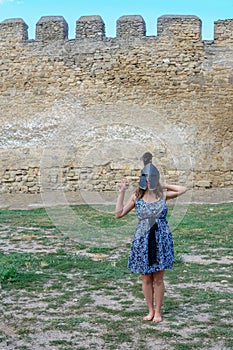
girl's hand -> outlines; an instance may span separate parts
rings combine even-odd
[[[119,192],[124,192],[126,189],[126,179],[122,179],[121,177],[121,181],[118,188]]]

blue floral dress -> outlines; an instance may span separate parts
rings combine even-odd
[[[172,234],[166,220],[168,209],[164,197],[160,198],[158,201],[150,203],[145,202],[142,198],[136,198],[135,206],[136,210],[136,214],[139,220],[138,224],[135,231],[132,243],[128,264],[128,268],[134,273],[149,274],[154,272],[172,268],[174,261],[174,252]]]

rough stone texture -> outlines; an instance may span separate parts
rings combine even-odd
[[[230,19],[227,20],[219,20],[214,23],[214,40],[219,43],[222,42],[223,42],[223,46],[226,41],[233,43],[233,21]]]
[[[52,40],[67,39],[68,37],[68,25],[64,18],[61,16],[42,16],[36,25],[36,40],[44,41],[44,42]]]
[[[215,22],[215,41],[201,41],[201,20],[194,16],[168,16],[158,18],[158,36],[145,37],[145,23],[141,16],[123,16],[117,22],[117,38],[105,38],[103,20],[98,16],[81,17],[77,22],[77,39],[67,39],[68,27],[63,17],[44,17],[38,22],[36,40],[27,40],[27,26],[22,19],[7,20],[0,23],[0,94],[1,117],[0,192],[5,193],[39,193],[48,189],[70,191],[114,191],[121,176],[125,176],[133,187],[137,182],[141,166],[140,155],[149,149],[154,155],[153,161],[160,169],[164,181],[185,183],[192,187],[205,189],[221,187],[230,188],[233,182],[232,174],[233,66],[232,19]]]
[[[77,39],[92,38],[98,40],[102,40],[105,35],[105,25],[101,17],[99,16],[82,16],[77,20],[76,25],[76,37]]]
[[[20,18],[11,18],[13,19],[8,19],[1,22],[0,25],[0,36],[2,41],[6,40],[7,42],[18,41],[27,40],[28,38],[28,27],[26,23]]]
[[[135,38],[139,38],[142,37],[146,35],[146,26],[144,20],[141,16],[137,15],[133,16],[132,15],[130,16],[124,16],[120,17],[117,21],[117,37],[125,39]]]
[[[176,39],[194,41],[201,41],[201,21],[198,17],[194,16],[187,16],[181,15],[177,16],[169,15],[158,17],[157,30],[158,35],[176,37]]]

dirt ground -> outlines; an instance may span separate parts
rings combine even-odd
[[[202,342],[201,350],[231,350],[233,347],[226,347],[222,338],[216,338],[213,343],[199,337],[198,332],[208,331],[205,323],[211,319],[211,311],[206,313],[205,305],[180,306],[176,314],[168,310],[162,323],[154,325],[142,322],[138,315],[133,317],[122,316],[122,312],[126,313],[135,310],[142,310],[142,298],[137,298],[126,289],[132,282],[127,277],[119,283],[112,286],[114,291],[110,293],[103,290],[92,290],[91,299],[84,306],[85,313],[77,319],[77,305],[81,298],[85,298],[88,288],[87,280],[83,279],[78,275],[67,273],[67,277],[78,287],[75,291],[68,284],[63,287],[71,293],[72,297],[62,302],[55,302],[65,293],[53,291],[49,288],[49,283],[39,292],[23,290],[1,290],[1,296],[2,310],[0,318],[0,350],[82,350],[86,349],[105,350],[137,350],[141,348],[155,350],[176,350],[195,349],[190,342],[196,339]],[[5,252],[20,252],[45,253],[56,252],[60,241],[55,239],[52,230],[44,232],[44,237],[54,243],[45,246],[41,241],[32,236],[34,228],[29,229],[28,234],[22,234],[23,228],[18,227],[16,231],[12,233],[10,226],[1,226],[0,238],[1,250]],[[225,266],[222,281],[197,284],[193,282],[174,286],[166,279],[166,295],[177,300],[183,299],[178,289],[190,287],[205,291],[211,289],[216,291],[233,294],[233,287],[226,282],[224,276],[231,275],[232,263],[232,257],[226,257],[222,259],[207,259],[203,256],[196,254],[183,254],[184,262],[190,263],[209,264],[216,263],[221,268]],[[40,196],[33,196],[28,199],[18,196],[2,196],[1,203],[1,208],[16,209],[30,209],[41,205]],[[232,201],[232,190],[195,193],[192,202],[216,203]],[[107,341],[109,334],[108,322],[121,327],[133,335],[133,340],[129,344],[125,339],[117,343],[114,339],[114,328],[111,334],[111,339]],[[72,252],[74,243],[70,240],[66,244],[66,252]],[[73,324],[66,325],[63,320],[68,318],[75,320]],[[89,254],[93,259],[106,258],[95,254]],[[221,321],[223,326],[226,310],[222,310]],[[141,282],[139,278],[135,288],[141,289]],[[233,327],[233,321],[228,318],[226,322],[228,326],[230,321]],[[75,202],[76,198],[69,198],[70,202]],[[82,254],[88,254],[84,250]]]
[[[0,201],[0,209],[33,209],[50,205],[72,205],[84,203],[84,201],[80,194],[76,192],[53,192],[47,202],[46,204],[44,197],[40,194],[1,194]],[[233,188],[219,188],[215,189],[202,189],[198,190],[191,189],[189,192],[188,197],[184,196],[180,197],[182,201],[181,204],[192,203],[194,204],[199,203],[227,203],[233,201]],[[114,203],[117,195],[116,193],[102,193],[100,199],[104,202],[110,202]],[[45,198],[48,198],[49,193]]]

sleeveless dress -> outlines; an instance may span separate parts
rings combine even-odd
[[[137,216],[139,220],[135,231],[131,247],[128,263],[128,267],[133,273],[150,274],[154,272],[172,268],[174,261],[174,252],[172,234],[166,220],[168,209],[164,197],[160,198],[158,201],[150,203],[145,202],[142,198],[136,198],[135,207]]]

